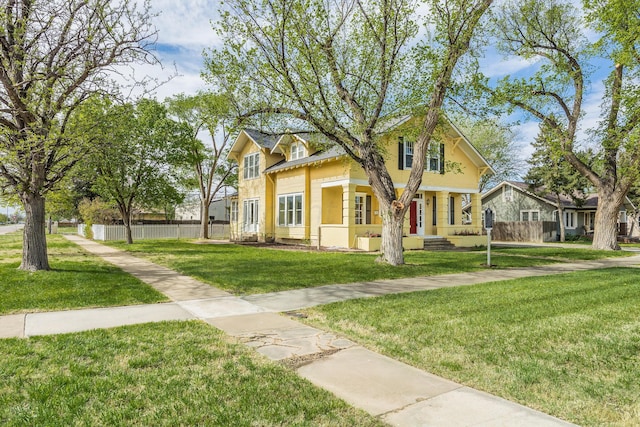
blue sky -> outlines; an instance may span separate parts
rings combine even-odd
[[[140,71],[164,80],[175,71],[179,75],[158,88],[155,95],[160,100],[177,93],[191,94],[207,87],[199,75],[204,67],[202,51],[220,43],[211,27],[211,20],[216,19],[220,2],[216,0],[151,0],[152,9],[159,14],[154,21],[158,31],[157,57],[163,62],[163,67],[143,67]],[[535,63],[517,58],[504,58],[494,52],[488,54],[483,60],[483,71],[491,77],[498,78],[507,75],[524,75],[536,67]],[[589,91],[584,101],[585,116],[582,122],[581,139],[589,139],[585,131],[596,123],[599,118],[603,90],[602,79],[607,72],[601,72],[598,79],[592,80]],[[517,140],[522,147],[522,155],[525,159],[532,151],[529,145],[539,131],[537,122],[525,121],[520,125],[513,127]],[[595,38],[596,34],[590,33],[589,38]],[[595,64],[600,66],[608,64]]]

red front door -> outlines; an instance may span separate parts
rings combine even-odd
[[[416,201],[412,201],[410,207],[410,234],[417,234],[417,203]]]

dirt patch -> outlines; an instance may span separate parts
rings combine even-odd
[[[322,359],[334,354],[342,350],[343,349],[333,349],[306,355],[299,356],[295,356],[285,359],[280,360],[279,363],[291,369],[295,370],[301,367]]]

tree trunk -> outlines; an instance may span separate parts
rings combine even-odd
[[[201,212],[201,220],[200,239],[209,239],[209,229],[208,225],[209,219],[209,204],[202,201]]]
[[[131,215],[130,211],[125,210],[121,210],[123,222],[125,229],[126,243],[129,244],[133,244],[131,225]]]
[[[22,261],[19,269],[29,271],[49,270],[45,225],[45,200],[41,195],[23,194],[21,198],[25,209],[25,224],[23,232],[23,248]]]
[[[617,226],[619,215],[619,209],[624,197],[619,195],[620,191],[611,190],[603,186],[598,189],[598,207],[596,211],[594,223],[594,234],[592,247],[595,249],[608,250],[619,250],[620,248],[617,242]]]
[[[558,217],[560,229],[560,242],[565,242],[566,238],[566,229],[564,219],[564,210],[561,203],[559,201],[558,204]]]
[[[381,252],[377,261],[389,264],[395,266],[404,264],[403,243],[403,231],[404,217],[405,209],[395,210],[393,206],[384,210],[385,213],[382,217],[383,222],[382,226],[381,241]]]

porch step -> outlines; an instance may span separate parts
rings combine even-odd
[[[450,241],[445,238],[441,237],[435,238],[424,238],[424,250],[436,251],[439,250],[445,251],[450,250],[454,250],[457,248]]]

